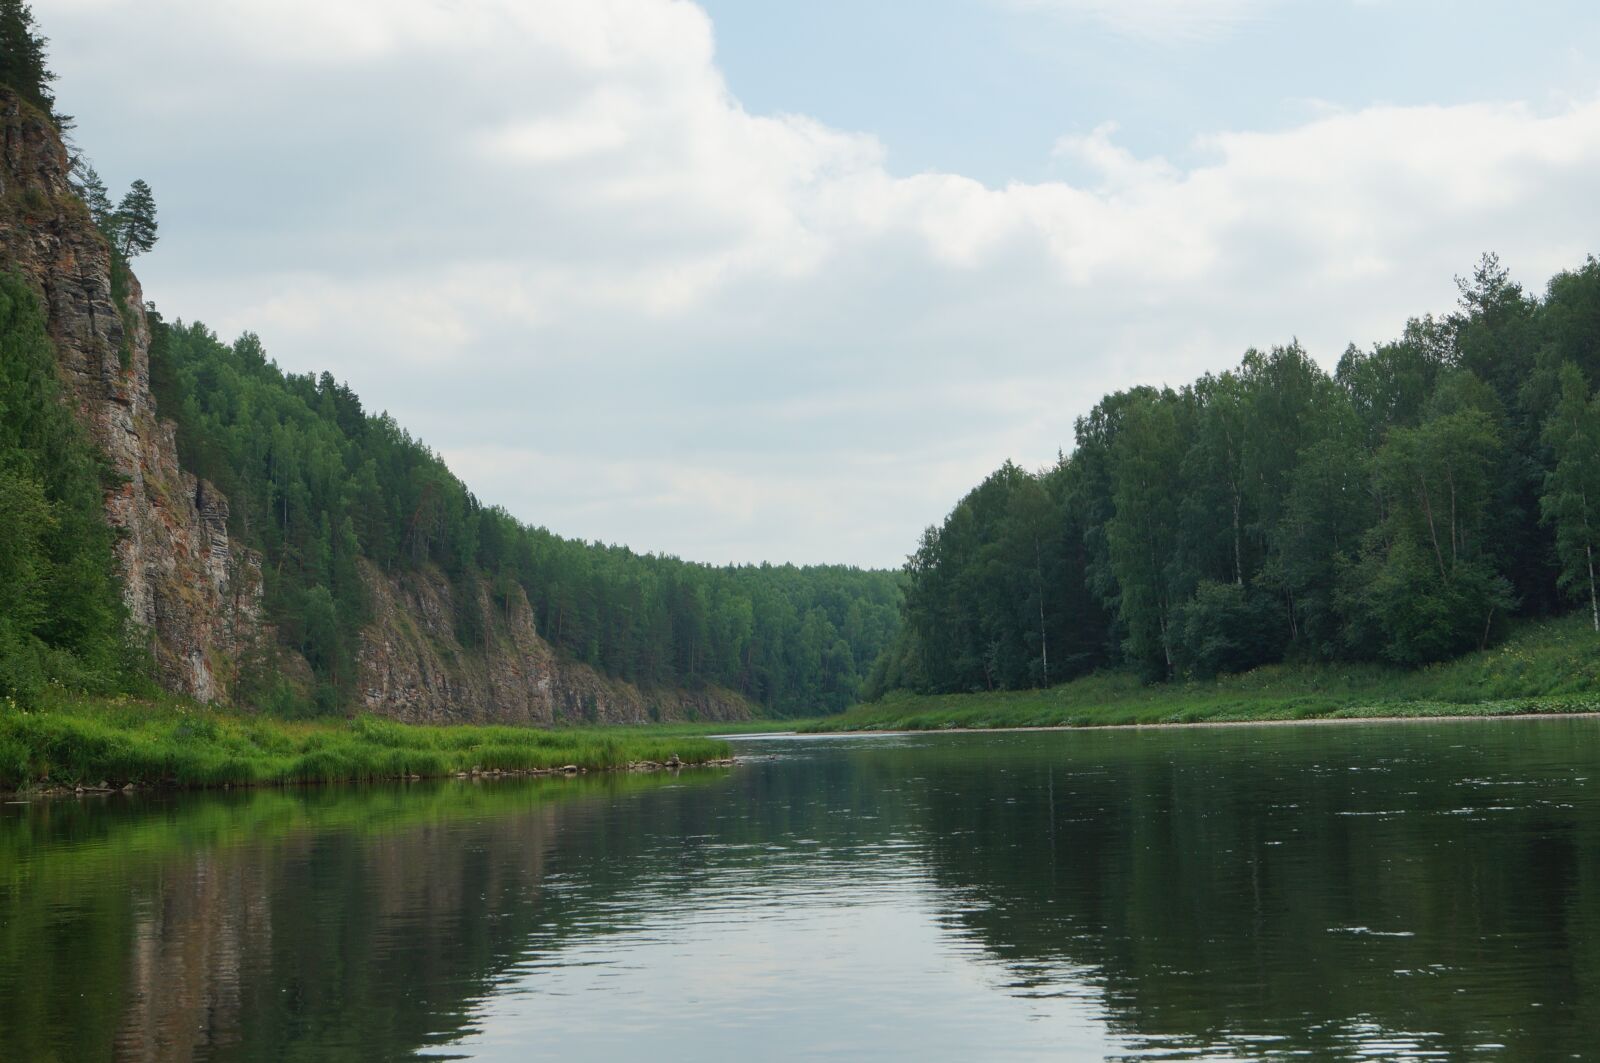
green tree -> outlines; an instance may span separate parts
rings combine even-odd
[[[1365,613],[1370,626],[1356,629],[1381,633],[1381,654],[1406,665],[1437,660],[1486,643],[1497,615],[1503,617],[1516,601],[1510,585],[1499,571],[1485,535],[1495,497],[1494,478],[1502,437],[1492,410],[1494,399],[1472,373],[1462,371],[1442,377],[1421,426],[1391,429],[1375,460],[1375,482],[1385,515],[1369,535],[1364,565],[1352,571],[1355,585],[1346,598],[1356,611]]]
[[[124,258],[129,259],[151,250],[157,241],[158,233],[156,205],[151,187],[141,179],[136,179],[122,198],[111,220],[115,247]]]
[[[1221,673],[1245,671],[1279,658],[1286,637],[1272,600],[1236,583],[1206,580],[1197,587],[1194,596],[1174,609],[1170,642],[1177,671],[1195,678],[1210,679]]]
[[[113,227],[116,212],[110,200],[107,187],[92,165],[80,159],[75,169],[79,194],[88,208],[96,227],[111,241],[114,233]]]
[[[1600,633],[1600,598],[1597,594],[1594,555],[1600,540],[1600,468],[1600,399],[1592,399],[1581,369],[1569,362],[1560,371],[1560,399],[1545,426],[1544,437],[1556,460],[1552,469],[1546,474],[1541,502],[1543,521],[1555,525],[1557,550],[1560,558],[1559,584],[1567,593],[1588,594],[1593,628]]]
[[[54,120],[60,129],[66,120],[55,115],[55,97],[50,87],[56,76],[49,70],[46,55],[47,40],[36,33],[33,15],[27,0],[0,0],[0,83],[11,88],[29,103]]]
[[[1150,677],[1166,677],[1173,668],[1168,632],[1173,607],[1185,597],[1176,568],[1183,492],[1179,474],[1183,453],[1183,432],[1179,424],[1179,398],[1170,391],[1146,395],[1126,408],[1121,429],[1112,448],[1113,516],[1105,529],[1111,565],[1120,589],[1118,604],[1127,632],[1127,655]]]

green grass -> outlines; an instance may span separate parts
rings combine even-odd
[[[1375,665],[1275,665],[1213,681],[1147,685],[1127,674],[1098,674],[1044,690],[926,696],[898,693],[835,717],[805,723],[803,729],[813,731],[1075,726],[1391,717],[1465,716],[1600,711],[1600,639],[1584,615],[1520,626],[1506,644],[1414,671]]]
[[[57,693],[32,712],[0,699],[0,790],[127,784],[192,788],[443,777],[470,772],[528,772],[574,766],[584,770],[614,770],[645,761],[663,762],[674,755],[690,765],[727,758],[729,745],[679,729],[544,729],[504,726],[414,727],[365,715],[351,720],[292,722],[211,709],[171,700],[87,699]]]

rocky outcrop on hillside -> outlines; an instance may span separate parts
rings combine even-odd
[[[107,519],[119,533],[115,550],[131,619],[148,635],[159,681],[167,689],[209,702],[229,702],[247,656],[309,694],[312,681],[306,661],[291,648],[280,646],[263,620],[261,558],[228,535],[229,500],[213,486],[180,468],[174,425],[159,419],[149,380],[150,333],[138,280],[118,263],[70,183],[67,151],[52,123],[10,91],[0,86],[0,267],[17,272],[34,287],[45,309],[61,378],[76,409],[115,475],[106,497]],[[370,711],[413,722],[640,723],[655,720],[730,720],[750,717],[749,703],[727,691],[646,691],[559,656],[536,632],[531,608],[519,589],[510,605],[496,608],[485,587],[479,587],[481,645],[462,647],[455,630],[455,590],[441,574],[426,569],[393,577],[366,566],[374,618],[363,634],[359,663],[359,702]]]
[[[106,498],[108,520],[119,533],[116,549],[126,601],[134,621],[148,632],[159,680],[168,688],[206,701],[225,700],[241,654],[260,633],[260,560],[228,538],[228,501],[210,485],[179,469],[173,425],[159,420],[149,385],[149,334],[138,280],[124,270],[114,280],[112,252],[68,182],[68,156],[54,125],[10,91],[0,87],[0,251],[5,269],[16,271],[35,288],[45,309],[63,383],[118,481]]]
[[[363,572],[370,590],[373,618],[364,631],[358,662],[358,690],[363,706],[373,712],[416,723],[624,724],[682,720],[722,721],[748,719],[752,714],[749,703],[734,692],[712,688],[700,690],[642,689],[557,654],[536,632],[532,607],[518,586],[503,604],[495,602],[480,582],[475,603],[482,645],[464,648],[457,636],[458,592],[442,572],[430,568],[392,575],[365,564]]]

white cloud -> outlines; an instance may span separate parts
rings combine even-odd
[[[1591,185],[1600,159],[1600,102],[1585,101],[1544,113],[1518,103],[1328,111],[1283,132],[1218,132],[1196,142],[1201,163],[1186,168],[1126,151],[1112,125],[1055,146],[1088,177],[994,187],[955,173],[894,174],[877,139],[796,115],[752,115],[731,95],[714,62],[711,25],[700,8],[677,0],[347,0],[340,2],[66,0],[49,18],[65,102],[103,173],[147,176],[161,197],[164,243],[140,265],[147,293],[171,313],[201,317],[224,332],[253,327],[288,368],[329,368],[451,457],[481,496],[561,532],[713,560],[767,558],[895,563],[966,488],[1006,457],[1042,464],[1071,439],[1071,421],[1107,390],[1141,382],[1180,382],[1233,361],[1246,346],[1302,338],[1319,357],[1397,332],[1406,314],[1448,306],[1452,277],[1492,247],[1530,280],[1579,261],[1600,218]],[[1126,17],[1239,18],[1254,5],[1122,4]]]
[[[1277,0],[1003,0],[1014,8],[1044,12],[1076,20],[1092,22],[1119,34],[1165,43],[1173,43],[1209,40],[1225,36],[1262,14]]]

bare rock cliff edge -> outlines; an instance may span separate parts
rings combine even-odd
[[[159,681],[169,689],[206,701],[225,700],[241,652],[260,631],[260,559],[228,538],[228,501],[208,484],[179,469],[173,425],[158,420],[149,385],[149,333],[139,284],[130,272],[114,292],[112,252],[68,182],[68,155],[52,123],[9,91],[0,88],[0,249],[5,269],[18,273],[34,287],[46,312],[60,374],[78,413],[119,481],[106,497],[107,518],[118,533],[116,553],[130,617],[148,634]]]
[[[367,710],[414,722],[438,723],[609,724],[686,720],[723,721],[751,718],[750,704],[735,692],[710,687],[692,691],[667,688],[642,689],[559,655],[536,633],[532,607],[519,587],[502,602],[495,602],[484,583],[477,584],[475,601],[457,603],[459,591],[443,573],[431,567],[390,576],[367,564],[364,568],[374,617],[364,630],[358,664],[360,699]],[[477,611],[482,644],[464,648],[455,635],[455,619],[463,608]]]

